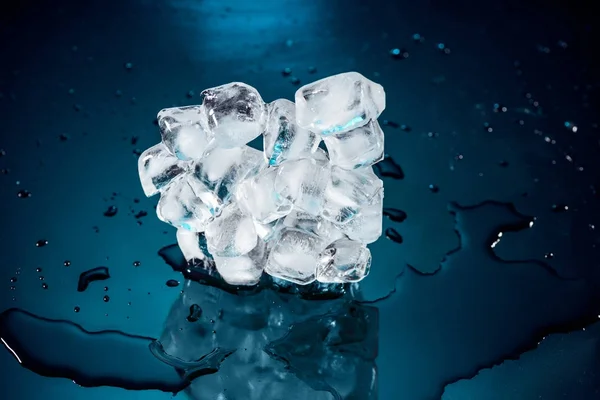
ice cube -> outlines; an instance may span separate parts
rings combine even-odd
[[[339,224],[345,224],[357,215],[360,211],[362,207],[368,205],[379,189],[383,188],[383,183],[375,174],[371,167],[364,168],[356,170],[347,170],[334,166],[331,170],[331,177],[325,190],[324,197],[323,217],[332,222]]]
[[[346,223],[344,224],[337,225],[339,229],[351,239],[366,243],[371,243],[376,241],[382,234],[383,199],[384,193],[383,188],[380,188],[368,204],[363,207],[358,215]]]
[[[212,221],[207,227],[205,233],[209,252],[216,257],[236,257],[250,252],[257,244],[257,234],[251,217],[244,215],[235,203],[232,203],[223,208],[220,216]]]
[[[264,242],[268,242],[272,240],[278,232],[283,225],[284,218],[280,218],[275,220],[268,223],[261,223],[253,220],[254,224],[258,237],[264,241]]]
[[[178,245],[186,261],[190,261],[195,259],[204,260],[211,255],[205,254],[205,253],[201,245],[200,236],[201,234],[184,229],[178,229],[176,233],[176,237]]]
[[[316,235],[299,229],[285,228],[281,231],[269,255],[265,271],[271,275],[279,278],[294,282],[301,285],[305,285],[315,281],[317,262],[320,253],[325,246],[323,240]]]
[[[218,197],[223,204],[227,204],[231,199],[234,193],[235,186],[243,179],[259,172],[264,165],[261,152],[248,146],[228,149],[218,148],[211,151],[208,155],[194,163],[194,175],[211,191]]]
[[[158,218],[162,221],[170,224],[176,227],[185,229],[194,232],[199,232],[203,231],[214,217],[213,208],[202,201],[194,189],[198,190],[202,188],[193,178],[190,174],[185,174],[180,176],[173,181],[162,194],[156,208]]]
[[[188,160],[201,158],[206,150],[211,137],[210,133],[207,132],[206,117],[202,111],[201,106],[189,106],[185,107],[176,107],[163,109],[159,112],[157,117],[163,143],[173,155],[182,160]]]
[[[260,241],[251,251],[246,254],[235,257],[214,257],[217,272],[218,271],[226,282],[232,285],[253,285],[258,284],[266,263],[267,251],[266,243]]]
[[[263,140],[264,154],[268,164],[271,166],[276,166],[287,160],[292,160],[302,158],[308,156],[316,150],[321,139],[314,133],[302,128],[298,127],[296,123],[296,114],[294,102],[284,99],[278,99],[268,104],[268,115]]]
[[[203,98],[202,107],[206,117],[209,134],[211,138],[210,147],[233,148],[243,146],[258,136],[263,132],[266,118],[266,105],[256,89],[244,83],[235,82],[204,90],[201,94]]]
[[[369,249],[361,243],[353,240],[341,239],[330,244],[321,254],[318,262],[317,271],[317,280],[324,283],[335,283],[358,282],[367,276],[369,272],[371,263],[371,254]]]
[[[283,227],[294,228],[317,235],[322,239],[325,245],[326,245],[338,239],[346,237],[337,226],[326,220],[321,216],[316,216],[297,209],[295,209],[283,219]]]
[[[345,169],[354,169],[372,165],[382,160],[384,156],[384,134],[380,126],[376,120],[372,120],[368,124],[350,131],[336,134],[324,137],[324,141],[328,150],[328,154],[332,164]]]
[[[356,72],[349,72],[328,77],[301,87],[295,94],[296,113],[297,123],[301,127],[324,136],[345,132],[358,128],[377,118],[385,108],[385,93],[382,86],[368,79]]]
[[[149,148],[142,153],[138,160],[138,171],[144,193],[148,198],[158,193],[176,177],[185,172],[190,167],[188,163],[181,161],[171,154],[163,143],[159,143]]]
[[[275,190],[278,194],[291,201],[295,207],[315,215],[319,215],[323,206],[325,188],[330,176],[330,169],[328,165],[323,165],[316,159],[304,159],[289,161],[281,165],[278,170],[278,174],[275,183]]]
[[[263,170],[257,175],[249,178],[238,184],[236,190],[236,201],[242,211],[247,214],[252,216],[256,221],[262,224],[268,223],[288,214],[292,208],[292,202],[275,191],[275,182],[278,172],[278,168],[268,168]]]

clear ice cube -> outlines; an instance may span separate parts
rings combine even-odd
[[[287,162],[281,165],[278,170],[278,175],[275,181],[275,190],[278,194],[291,201],[295,207],[315,215],[319,215],[323,206],[324,196],[325,189],[330,176],[330,169],[328,165],[322,165],[322,163],[314,159],[306,158]]]
[[[266,264],[267,250],[266,242],[259,242],[251,251],[246,254],[235,257],[214,257],[215,264],[217,270],[226,282],[232,285],[254,285],[258,283]]]
[[[253,220],[256,231],[259,238],[265,242],[269,242],[275,237],[279,230],[283,225],[284,218],[280,218],[272,221],[268,223],[261,223]]]
[[[321,254],[318,262],[316,275],[318,281],[325,283],[335,283],[358,282],[367,276],[369,272],[371,263],[371,254],[369,249],[361,243],[353,240],[341,239],[330,244]]]
[[[208,130],[211,140],[209,147],[233,148],[243,146],[258,136],[263,132],[266,118],[266,105],[256,89],[244,83],[235,82],[204,90],[201,94],[203,100],[202,107],[206,117]]]
[[[203,260],[210,256],[205,253],[200,243],[200,235],[199,233],[179,228],[176,233],[176,237],[178,245],[186,261],[190,261],[196,259]]]
[[[236,185],[245,178],[256,174],[264,165],[261,152],[248,146],[233,148],[228,149],[220,148],[213,149],[209,154],[194,163],[194,175],[199,180],[211,191],[218,197],[223,204],[227,204],[233,196]]]
[[[201,158],[205,152],[211,137],[209,131],[207,133],[206,118],[202,110],[201,106],[189,106],[185,107],[177,107],[162,109],[157,116],[159,128],[161,133],[162,141],[172,154],[182,160],[188,160]]]
[[[382,160],[384,156],[384,134],[380,126],[376,120],[372,120],[368,124],[350,131],[336,134],[324,137],[324,141],[328,150],[328,154],[332,164],[345,169],[354,169],[372,165]]]
[[[160,220],[170,224],[178,228],[182,228],[194,232],[202,232],[214,217],[214,209],[209,205],[203,202],[196,192],[204,188],[188,174],[184,174],[175,179],[162,193],[156,209],[157,215]]]
[[[299,229],[316,235],[320,237],[326,245],[336,240],[346,237],[339,228],[319,215],[313,215],[301,210],[295,209],[283,219],[283,227]]]
[[[301,87],[295,94],[296,113],[297,123],[301,127],[324,136],[346,132],[360,127],[377,118],[385,108],[385,93],[382,86],[370,80],[356,72],[349,72],[328,77]]]
[[[371,167],[364,168],[356,170],[347,170],[334,166],[331,170],[331,178],[328,183],[324,195],[324,204],[322,213],[323,217],[332,222],[339,224],[345,224],[359,214],[362,207],[368,205],[379,189],[383,187],[383,183],[375,174]]]
[[[247,214],[252,216],[256,221],[262,224],[266,224],[288,214],[292,208],[292,202],[275,191],[275,182],[278,172],[278,168],[266,168],[256,175],[245,180],[237,185],[235,194],[236,201],[242,211]]]
[[[176,177],[185,172],[189,168],[189,164],[178,159],[172,155],[163,143],[159,143],[149,148],[142,153],[138,160],[138,170],[144,194],[148,197],[155,195],[164,188]]]
[[[251,217],[243,214],[236,204],[232,203],[222,209],[221,214],[208,225],[205,232],[209,252],[215,257],[235,257],[243,255],[249,252],[256,246],[258,241],[256,231]]]
[[[276,166],[287,160],[292,160],[302,158],[308,156],[316,150],[321,139],[314,133],[302,128],[298,127],[296,123],[296,112],[294,103],[285,99],[278,99],[268,104],[268,115],[263,140],[264,154],[269,166]]]
[[[265,271],[273,276],[303,285],[306,285],[316,280],[316,268],[319,255],[325,246],[323,240],[316,235],[303,230],[291,228],[284,228],[280,232],[274,245],[269,255]]]
[[[362,208],[359,214],[349,221],[347,223],[338,225],[339,229],[351,239],[368,244],[376,241],[382,235],[383,201],[384,192],[382,186],[373,197],[369,203]]]

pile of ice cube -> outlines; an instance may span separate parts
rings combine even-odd
[[[272,276],[302,285],[318,280],[325,283],[358,282],[370,272],[371,254],[366,245],[378,239],[382,232],[383,182],[374,174],[372,165],[384,158],[384,134],[377,121],[385,106],[385,94],[382,87],[356,72],[348,72],[323,79],[302,87],[295,93],[295,103],[284,99],[265,104],[257,90],[247,84],[235,82],[202,91],[202,105],[162,109],[157,115],[162,142],[144,151],[138,162],[140,179],[146,196],[161,195],[156,209],[159,219],[178,228],[177,241],[186,259],[213,259],[217,270],[227,283],[235,285],[252,285],[257,283],[264,271]],[[263,134],[263,153],[246,144]],[[327,151],[318,146],[323,139]],[[200,244],[205,239],[208,252]]]

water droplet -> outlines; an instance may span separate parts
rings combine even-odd
[[[169,287],[175,287],[179,286],[179,282],[177,280],[171,279],[167,281],[166,284]]]
[[[43,270],[41,269],[43,268],[39,267],[37,269],[36,267],[36,272],[40,272]]]
[[[134,261],[133,264],[134,267],[139,267],[141,264],[141,262],[139,261]]]
[[[413,41],[417,42],[418,43],[422,43],[424,41],[424,37],[419,34],[420,33],[416,33],[411,36]]]
[[[428,186],[430,191],[433,193],[438,193],[439,191],[439,187],[437,185],[431,184]]]
[[[16,277],[12,277],[10,280],[11,283],[13,283],[17,282],[17,278]]]
[[[25,190],[20,190],[17,194],[18,197],[21,198],[27,198],[31,197],[31,193],[29,191]]]
[[[43,283],[42,286],[43,289],[47,289],[48,287],[47,283]]]
[[[82,292],[86,290],[91,282],[96,281],[105,280],[110,278],[109,271],[107,267],[101,266],[82,272],[79,277],[77,289],[78,292]]]
[[[399,124],[393,121],[389,120],[383,120],[382,123],[382,125],[387,126],[389,126],[393,128],[399,128],[400,126]]]
[[[569,207],[567,205],[563,204],[553,204],[551,209],[552,209],[553,212],[558,213],[568,211]]]
[[[103,296],[103,301],[105,302],[109,302],[110,298],[108,295],[104,295],[106,296]]]
[[[95,226],[93,226],[92,229],[93,229],[95,233],[99,233],[100,229],[99,231],[99,227]]]
[[[386,237],[394,242],[399,244],[403,243],[403,237],[393,228],[390,227],[386,229],[385,233]]]
[[[400,223],[406,220],[407,216],[406,212],[402,210],[395,208],[391,208],[385,207],[387,208],[383,208],[383,215],[387,217],[392,221]]]
[[[74,312],[77,313],[81,312],[80,311],[80,307],[79,306],[75,306],[74,308]]]
[[[202,310],[200,306],[196,304],[192,304],[190,307],[190,311],[188,317],[187,316],[187,321],[192,322],[194,322],[198,321],[202,314]]]
[[[578,131],[578,127],[574,123],[570,121],[566,121],[564,124],[565,127],[575,133]]]
[[[142,210],[140,211],[139,212],[135,214],[135,218],[138,219],[139,219],[148,215],[148,213],[146,211]]]
[[[63,264],[65,267],[69,267],[71,265],[71,261],[67,260],[66,259],[63,263]]]
[[[493,111],[497,113],[503,113],[508,111],[507,107],[499,104],[500,103],[495,103],[493,106]]]
[[[130,62],[128,62],[124,64],[124,66],[127,71],[131,71],[133,67],[133,64]]]
[[[386,154],[382,161],[374,165],[375,171],[382,177],[387,177],[395,179],[404,179],[405,175],[401,167],[394,161],[392,157]]]
[[[290,76],[290,81],[293,85],[297,85],[296,86],[300,84],[300,79],[296,77],[292,76],[291,78]]]
[[[69,138],[69,136],[67,134],[63,133],[59,135],[59,141],[64,142],[68,140]]]
[[[44,280],[44,276],[39,276],[39,280],[42,281]]]
[[[499,162],[499,166],[503,167],[507,167],[509,165],[508,161],[503,160]]]
[[[545,254],[544,257],[546,259],[552,259],[554,256],[555,255],[551,252],[549,252]]]
[[[317,72],[317,68],[313,66],[309,66],[307,69],[307,70],[309,74],[313,74]]]
[[[116,206],[112,205],[108,207],[108,209],[102,214],[107,217],[112,217],[116,215],[118,211],[118,209]]]
[[[290,76],[292,73],[292,69],[290,68],[284,68],[281,73],[284,77],[286,76]]]
[[[186,97],[191,99],[192,98],[194,97],[194,92],[195,91],[191,90],[186,93]]]
[[[38,240],[35,245],[37,247],[43,247],[47,245],[48,245],[48,241],[44,239],[40,239],[42,240]]]
[[[109,290],[110,289],[106,286],[105,285],[104,290],[105,292]]]
[[[16,290],[16,287],[14,286],[10,286],[10,290],[12,291]]]
[[[405,59],[409,57],[409,54],[407,50],[402,48],[394,48],[389,51],[390,56],[395,59],[397,60],[401,60]]]
[[[484,122],[484,130],[490,133],[493,132],[493,128],[491,126],[487,121],[485,124]]]

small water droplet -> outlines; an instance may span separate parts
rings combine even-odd
[[[66,259],[63,263],[63,264],[65,267],[69,267],[71,265],[71,261],[67,260]]]
[[[116,215],[118,211],[118,209],[116,206],[112,205],[108,207],[108,209],[102,214],[107,217],[112,217]]]
[[[188,317],[185,319],[190,322],[194,322],[198,321],[202,314],[202,310],[200,306],[196,304],[192,304],[190,307],[190,311]]]
[[[106,286],[105,285],[104,290],[105,292],[109,290],[110,289]]]
[[[40,240],[38,240],[35,245],[37,247],[43,247],[47,245],[48,245],[48,240],[42,239]]]
[[[12,277],[10,280],[11,283],[13,283],[17,282],[17,278],[16,277]]]
[[[290,82],[294,85],[299,85],[300,83],[300,79],[296,77],[292,76],[291,78],[290,76]]]
[[[290,68],[284,68],[281,73],[284,77],[286,76],[290,76],[292,73],[292,69]]]
[[[39,267],[37,269],[36,267],[36,272],[40,272],[43,270],[41,269],[43,268]]]
[[[43,283],[42,286],[43,289],[47,289],[48,287],[47,283]]]
[[[103,301],[105,302],[109,302],[110,298],[108,295],[104,295],[106,296],[103,296]]]
[[[14,286],[10,286],[10,290],[12,291],[16,290],[16,287]]]
[[[382,121],[382,125],[387,126],[389,126],[393,128],[399,128],[400,126],[399,124],[393,121],[384,119],[386,120],[384,120]]]
[[[545,254],[544,257],[546,259],[552,259],[554,256],[555,255],[551,252],[549,252]]]
[[[490,133],[493,132],[493,128],[491,127],[490,123],[486,122],[484,124],[484,130]]]
[[[133,64],[130,62],[128,62],[124,64],[124,66],[127,71],[131,71],[133,67]]]
[[[39,280],[43,281],[44,280],[44,276],[39,276]]]
[[[404,179],[405,175],[401,167],[394,161],[392,157],[386,154],[381,162],[374,165],[375,171],[382,177],[387,177],[395,179],[400,179],[398,180]]]
[[[552,209],[553,212],[558,213],[568,211],[569,207],[567,205],[563,204],[553,204],[551,209]]]
[[[309,66],[307,69],[307,70],[309,74],[313,74],[317,72],[317,68],[313,66]]]
[[[63,133],[59,135],[59,140],[62,142],[68,141],[69,137],[67,134]]]
[[[191,99],[192,98],[194,97],[194,92],[195,91],[191,90],[186,93],[186,97]]]
[[[29,198],[31,197],[31,193],[27,190],[20,190],[17,194],[18,197],[21,198]]]
[[[390,56],[395,59],[397,60],[401,60],[405,59],[409,57],[409,54],[407,50],[402,48],[394,48],[389,51]]]
[[[134,267],[139,267],[141,264],[141,262],[139,261],[134,261],[133,264]]]
[[[420,33],[416,33],[411,36],[412,40],[416,42],[417,43],[422,43],[424,41],[424,37],[419,34]]]
[[[166,284],[169,287],[175,287],[179,286],[179,282],[177,280],[171,279],[167,281]]]
[[[431,184],[429,186],[429,190],[433,193],[438,193],[439,191],[439,187],[437,185]]]
[[[80,307],[79,306],[75,306],[74,308],[74,312],[77,313],[81,312],[80,311]]]
[[[386,229],[385,233],[386,237],[394,242],[399,244],[403,243],[403,237],[393,228],[390,227]]]
[[[400,223],[406,220],[407,216],[406,212],[402,210],[395,208],[391,208],[385,207],[387,208],[383,208],[383,215],[387,217],[392,221]]]

